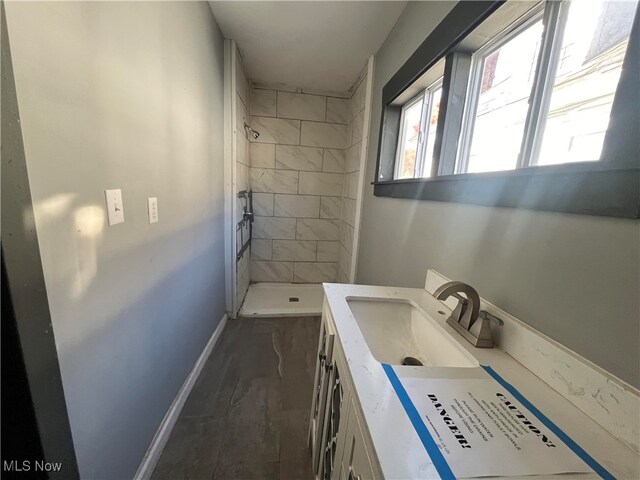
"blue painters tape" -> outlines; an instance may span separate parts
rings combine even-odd
[[[399,398],[413,426],[426,450],[440,477],[445,480],[455,480],[455,477],[449,466],[422,419],[420,415],[392,367],[387,364],[381,364],[384,370]]]
[[[496,372],[489,366],[482,365],[482,368],[495,380],[510,393],[560,439],[579,457],[601,477],[606,480],[615,480],[615,477],[587,453],[567,435],[530,402],[514,387],[506,381]]]

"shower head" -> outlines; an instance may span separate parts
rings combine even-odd
[[[254,139],[257,139],[260,135],[261,134],[257,131],[253,129],[245,122],[244,124],[244,128],[250,132]]]

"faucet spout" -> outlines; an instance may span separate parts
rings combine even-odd
[[[476,290],[469,285],[459,281],[453,281],[445,283],[434,292],[433,296],[437,299],[442,301],[447,299],[452,296],[458,299],[458,304],[454,310],[451,318],[456,322],[460,324],[464,329],[469,330],[478,318],[480,305],[480,299]],[[465,294],[464,298],[461,294]]]

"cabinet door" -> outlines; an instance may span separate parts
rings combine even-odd
[[[338,444],[338,434],[343,418],[343,414],[347,409],[343,407],[345,390],[343,385],[341,376],[342,372],[340,366],[334,362],[331,366],[331,379],[330,386],[327,397],[327,405],[325,417],[322,449],[318,473],[318,478],[324,480],[331,480],[334,472],[340,469],[337,466],[340,460],[337,456]]]
[[[350,415],[350,426],[344,455],[341,468],[342,472],[341,476],[346,480],[371,480],[375,478],[369,456],[367,451],[365,438],[355,410],[355,405],[351,404],[350,409],[352,413]]]
[[[343,373],[342,383],[343,393],[343,406],[341,416],[341,420],[338,431],[335,458],[334,462],[336,466],[333,471],[332,480],[340,480],[345,478],[345,470],[343,466],[343,460],[345,455],[345,451],[350,447],[347,440],[352,437],[352,430],[353,418],[355,414],[353,406],[353,395],[348,380],[345,376],[346,362],[343,358],[340,349],[336,348],[334,352],[334,362]]]
[[[347,478],[352,446],[353,432],[355,421],[355,413],[351,399],[350,398],[344,409],[346,412],[344,416],[344,421],[338,436],[338,446],[336,463],[340,466],[333,472],[332,480],[346,480]]]
[[[330,376],[330,370],[332,361],[334,336],[328,326],[326,315],[323,315],[320,334],[318,352],[318,358],[316,366],[314,388],[310,419],[310,429],[309,438],[312,451],[313,471],[314,475],[318,475],[321,453],[324,444],[323,435],[325,425],[324,425]]]

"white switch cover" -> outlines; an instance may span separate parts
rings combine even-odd
[[[105,190],[105,194],[107,206],[108,220],[110,226],[125,222],[124,221],[124,214],[122,196],[121,189],[113,189],[111,190]]]
[[[157,223],[158,221],[158,210],[157,197],[148,197],[148,208],[149,222],[150,224]]]

